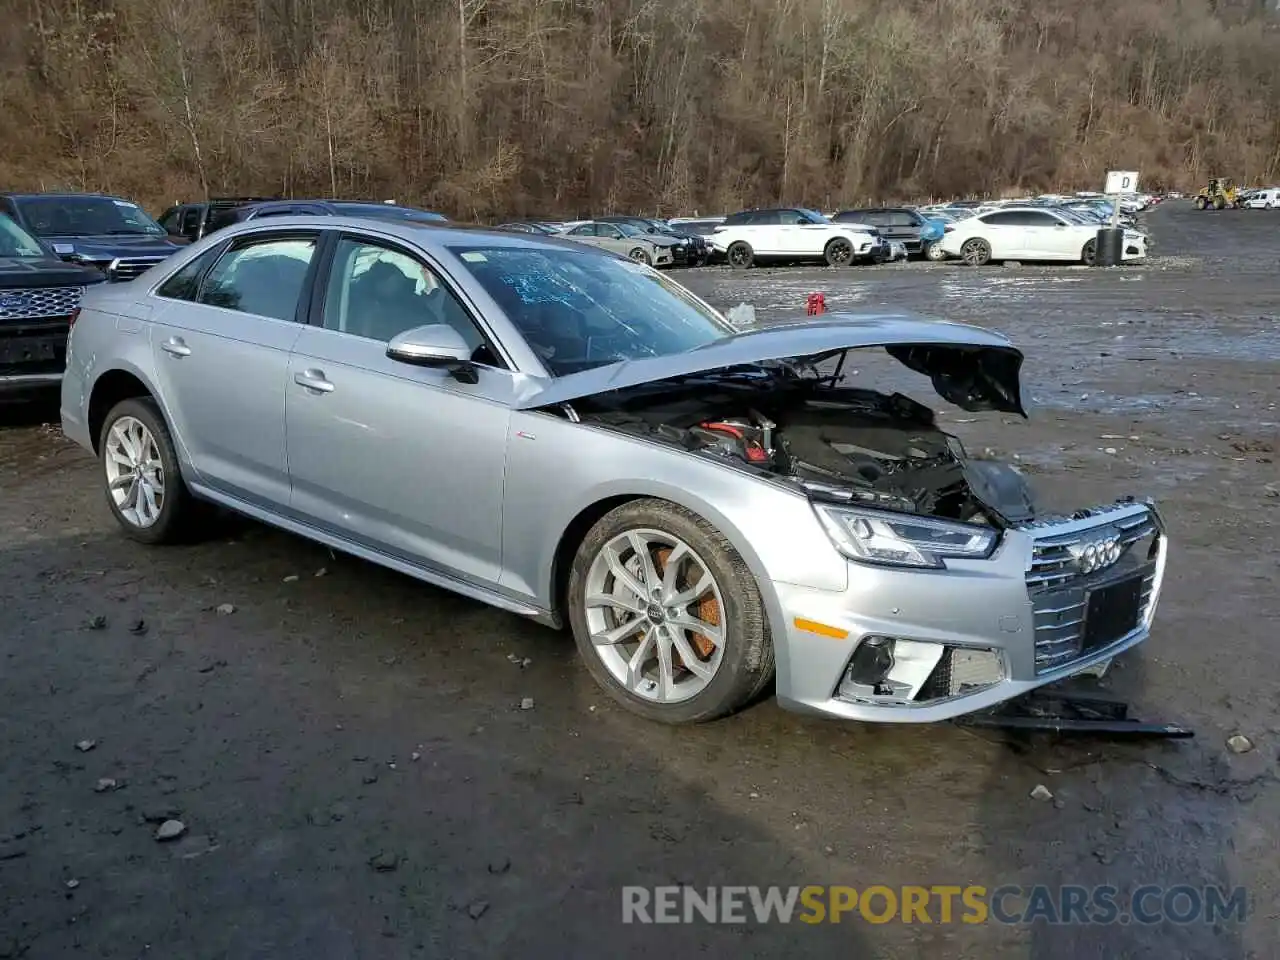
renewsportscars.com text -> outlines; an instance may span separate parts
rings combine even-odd
[[[1244,888],[1184,885],[1141,885],[1126,894],[1114,886],[1047,885],[986,887],[977,885],[887,886],[728,886],[699,888],[690,886],[622,887],[622,923],[662,924],[839,923],[845,920],[873,923],[934,924],[1045,924],[1060,925],[1243,923],[1247,912],[1247,894]]]

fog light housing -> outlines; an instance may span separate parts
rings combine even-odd
[[[864,639],[855,650],[849,663],[847,675],[852,682],[871,687],[876,687],[884,681],[894,666],[894,641],[890,638],[879,636],[871,636]]]

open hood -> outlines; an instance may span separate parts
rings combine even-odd
[[[1021,399],[1019,373],[1024,355],[999,334],[969,325],[929,320],[907,314],[830,314],[820,321],[778,325],[737,333],[684,353],[623,361],[548,380],[528,379],[528,393],[515,404],[520,410],[561,404],[588,396],[669,379],[774,360],[819,361],[851,349],[881,347],[907,367],[930,378],[939,396],[966,411],[1000,411],[1026,415]]]

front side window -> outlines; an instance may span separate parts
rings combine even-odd
[[[230,248],[216,263],[203,284],[199,296],[199,303],[280,320],[294,320],[316,245],[315,239],[306,237],[256,239]]]
[[[595,236],[597,229],[596,224],[592,223],[579,225],[568,233],[572,236]]]
[[[700,302],[678,284],[649,267],[591,252],[548,248],[453,246],[449,249],[503,311],[553,375],[559,376],[624,360],[681,353],[729,336],[735,331],[719,314]]]
[[[34,233],[41,237],[121,235],[166,236],[166,230],[136,204],[125,200],[99,196],[41,196],[21,198],[17,201],[24,219]]]
[[[0,257],[38,258],[46,255],[37,240],[25,231],[7,216],[0,214]]]
[[[339,241],[335,253],[323,310],[324,326],[328,329],[365,338],[386,342],[401,333],[422,326],[444,324],[456,330],[476,354],[476,361],[495,365],[488,355],[485,339],[455,294],[443,284],[433,270],[412,256],[390,247],[347,237]]]
[[[200,281],[207,269],[219,254],[219,248],[215,246],[192,259],[156,288],[156,294],[162,297],[193,302],[197,300]]]

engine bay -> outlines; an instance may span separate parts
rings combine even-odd
[[[1035,511],[1026,477],[1011,465],[970,458],[959,440],[939,427],[933,410],[902,394],[843,386],[818,378],[781,377],[758,375],[660,383],[599,394],[575,402],[572,414],[581,420],[679,446],[684,449],[725,460],[735,467],[788,478],[815,500],[850,503],[968,522],[1010,526],[1032,519]]]

